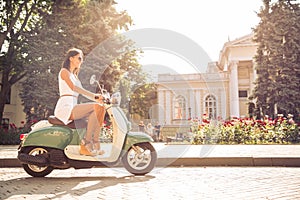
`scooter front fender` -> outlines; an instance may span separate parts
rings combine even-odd
[[[147,134],[142,132],[129,132],[127,135],[125,143],[123,150],[127,151],[131,146],[138,143],[147,142],[154,142],[153,138]]]
[[[23,142],[22,146],[40,146],[51,147],[61,149],[63,149],[72,141],[73,137],[72,130],[66,127],[58,126],[52,126],[50,127],[42,128],[32,132],[30,132]]]

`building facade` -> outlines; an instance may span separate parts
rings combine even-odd
[[[10,124],[12,124],[16,126],[17,127],[21,127],[23,126],[25,121],[26,121],[26,116],[24,112],[23,111],[24,107],[22,106],[22,102],[20,97],[19,96],[20,88],[22,87],[21,85],[17,83],[12,86],[9,97],[6,99],[6,103],[4,109],[3,118],[1,123],[1,127],[5,128],[9,128]]]
[[[249,116],[249,106],[251,103],[248,98],[251,94],[254,88],[254,82],[256,77],[255,68],[255,64],[253,58],[256,52],[257,46],[252,40],[254,34],[250,34],[235,40],[225,43],[220,53],[219,60],[208,64],[206,73],[171,75],[173,74],[162,74],[158,75],[158,111],[157,120],[166,126],[184,126],[188,124],[189,119],[197,118],[201,120],[204,116],[211,119],[227,119],[233,117],[245,117]]]

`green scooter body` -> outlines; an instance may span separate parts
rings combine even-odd
[[[153,138],[147,134],[146,133],[138,132],[129,132],[127,135],[124,145],[123,150],[128,151],[129,148],[133,145],[138,143],[149,142],[154,142]]]
[[[85,129],[71,129],[67,127],[63,126],[51,126],[43,128],[30,132],[24,141],[22,145],[23,147],[28,146],[39,146],[50,147],[54,148],[61,149],[63,150],[67,145],[74,144],[74,145],[79,144],[79,142],[83,136],[85,132]]]
[[[49,127],[45,127],[29,133],[22,145],[23,147],[30,146],[39,146],[50,147],[59,149],[63,150],[66,146],[71,145],[79,145],[79,144],[85,133],[85,129],[71,129],[67,127],[63,126],[51,126]],[[126,136],[125,141],[122,149],[126,152],[131,146],[138,143],[147,142],[153,142],[153,139],[148,135],[144,133],[138,132],[128,132]]]

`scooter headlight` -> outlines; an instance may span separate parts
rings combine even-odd
[[[120,106],[121,100],[121,96],[120,92],[118,92],[114,93],[111,97],[111,104],[115,105]]]

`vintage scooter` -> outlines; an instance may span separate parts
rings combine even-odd
[[[105,103],[106,111],[110,119],[112,126],[112,139],[107,142],[101,142],[101,148],[106,152],[103,155],[91,156],[80,155],[79,150],[80,146],[80,142],[85,133],[87,122],[83,119],[77,120],[65,125],[59,120],[52,116],[33,125],[31,131],[27,134],[20,135],[21,142],[18,151],[18,158],[26,172],[33,177],[43,177],[49,174],[55,169],[67,169],[72,167],[76,169],[90,168],[100,166],[107,166],[112,167],[118,165],[121,160],[126,170],[135,175],[143,175],[148,173],[154,168],[157,158],[157,153],[151,143],[153,139],[145,133],[139,132],[130,132],[131,125],[122,109],[119,107],[121,96],[119,92],[113,94],[109,99],[107,95]],[[97,83],[102,92],[102,90],[94,75],[90,79],[91,84]]]

